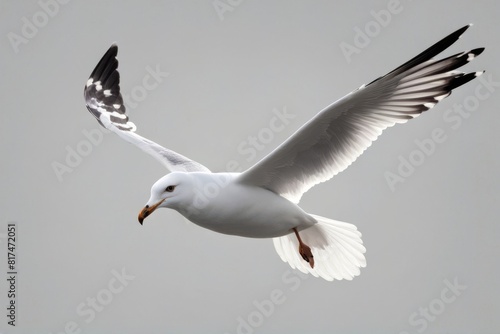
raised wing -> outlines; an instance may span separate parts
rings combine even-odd
[[[117,70],[118,66],[118,61],[116,57],[119,48],[113,44],[98,63],[87,82],[84,89],[84,95],[87,108],[96,118],[101,125],[117,134],[123,139],[137,146],[157,159],[167,168],[171,171],[198,172],[210,172],[208,168],[173,151],[163,147],[154,142],[143,137],[135,133],[136,127],[128,118],[120,91],[120,76]]]
[[[462,28],[446,37],[409,61],[389,73],[354,91],[327,107],[305,124],[275,150],[240,175],[239,179],[241,183],[263,187],[283,196],[297,204],[304,193],[318,183],[326,181],[345,169],[353,162],[376,140],[383,130],[397,123],[404,123],[431,108],[441,100],[450,95],[452,90],[475,78],[484,72],[463,73],[455,70],[473,59],[482,52],[484,48],[467,51],[439,60],[431,59],[453,44],[470,25]]]

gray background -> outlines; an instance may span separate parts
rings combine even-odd
[[[135,218],[149,197],[150,186],[166,172],[153,158],[108,133],[73,170],[57,178],[53,163],[66,164],[67,148],[74,149],[88,141],[82,132],[99,128],[84,106],[82,89],[91,71],[112,42],[118,42],[123,93],[142,85],[148,66],[170,74],[129,113],[139,133],[221,172],[232,159],[245,169],[265,155],[323,107],[352,90],[395,68],[449,33],[470,22],[475,24],[445,55],[484,45],[487,51],[465,69],[472,71],[485,69],[493,81],[500,82],[498,6],[497,1],[400,1],[401,10],[348,62],[340,47],[342,42],[354,44],[355,28],[363,29],[375,19],[370,12],[388,9],[388,1],[222,1],[232,8],[219,16],[212,1],[74,1],[59,5],[58,12],[15,52],[8,33],[22,34],[23,16],[29,20],[43,9],[36,1],[0,1],[1,166],[0,279],[0,331],[8,333],[70,333],[72,325],[80,333],[307,333],[499,333],[499,320],[498,215],[500,159],[498,155],[500,94],[498,85],[459,125],[452,107],[474,99],[479,80],[460,88],[431,111],[404,125],[389,129],[348,170],[307,192],[300,204],[306,211],[356,224],[363,234],[368,265],[355,280],[330,282],[313,278],[302,279],[278,258],[270,240],[255,240],[221,235],[196,227],[171,210],[159,210],[141,227]],[[5,235],[8,221],[18,223],[18,327],[6,326]],[[391,191],[384,174],[397,171],[400,156],[407,158],[418,148],[414,141],[429,138],[436,127],[443,130],[446,137],[413,173]],[[269,125],[275,108],[296,115],[252,160],[236,149]],[[78,305],[98,296],[107,303],[92,321],[77,312]],[[114,269],[135,277],[117,293],[108,292]],[[259,311],[256,305],[269,298],[275,289],[284,294],[271,312]],[[446,280],[467,287],[456,295],[447,290]],[[428,321],[419,313],[426,308],[432,310]],[[455,297],[452,303],[444,303],[441,294]],[[242,319],[255,325],[240,329]],[[444,116],[455,116],[453,123]]]

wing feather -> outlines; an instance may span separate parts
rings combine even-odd
[[[353,162],[376,140],[383,130],[398,123],[404,123],[431,108],[441,100],[450,95],[452,90],[475,78],[484,72],[465,73],[455,70],[478,56],[485,48],[479,48],[464,52],[439,60],[432,58],[454,43],[469,26],[465,26],[443,39],[409,61],[387,74],[356,90],[322,110],[312,119],[304,125],[275,150],[240,175],[238,182],[263,187],[283,196],[296,203],[306,191],[318,183],[326,181],[345,169]]]
[[[210,172],[208,168],[182,155],[164,147],[135,133],[136,128],[135,124],[129,121],[120,91],[120,78],[118,70],[118,61],[116,57],[119,48],[113,44],[101,59],[91,74],[84,88],[84,96],[88,110],[94,116],[102,126],[112,131],[123,139],[133,144],[154,157],[158,160],[167,168],[171,171],[198,172]]]

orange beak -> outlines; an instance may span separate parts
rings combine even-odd
[[[164,198],[163,200],[162,200],[150,207],[151,206],[146,205],[141,211],[138,216],[139,223],[142,225],[145,218],[147,217],[157,209],[165,200]]]

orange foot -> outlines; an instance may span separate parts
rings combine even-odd
[[[314,257],[313,255],[310,247],[303,243],[300,237],[296,228],[293,228],[299,242],[299,250],[298,248],[299,253],[304,260],[310,264],[311,268],[314,268]]]

